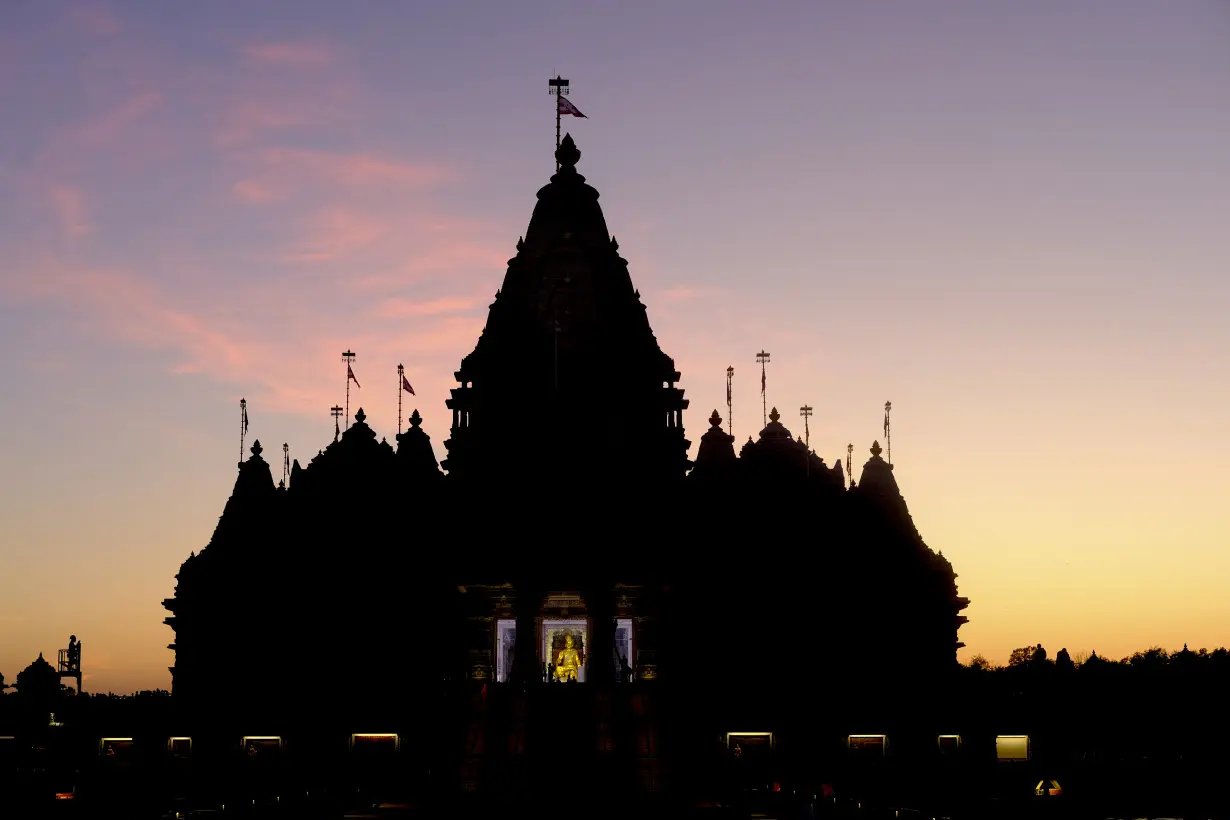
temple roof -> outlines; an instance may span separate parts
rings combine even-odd
[[[715,408],[709,420],[710,429],[701,437],[694,466],[691,475],[704,475],[715,469],[720,470],[733,466],[737,460],[733,445],[734,437],[726,433],[721,426],[722,419]]]
[[[421,427],[423,419],[416,408],[409,418],[411,427],[397,436],[397,458],[401,471],[416,476],[426,476],[435,479],[444,478],[439,468],[429,436]]]
[[[858,484],[862,490],[881,493],[893,496],[900,496],[900,491],[892,471],[893,467],[881,457],[882,448],[876,440],[870,448],[871,457],[864,465]]]
[[[586,244],[609,243],[610,237],[602,210],[598,203],[599,191],[586,184],[585,178],[575,170],[581,154],[570,134],[566,134],[555,154],[560,166],[556,174],[551,177],[550,183],[539,190],[537,196],[538,200],[525,235],[525,244],[532,252],[542,245],[553,243],[562,237]]]

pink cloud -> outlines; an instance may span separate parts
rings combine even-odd
[[[382,159],[366,154],[338,154],[326,152],[284,148],[273,148],[265,151],[263,155],[267,165],[276,168],[286,168],[294,172],[306,172],[341,185],[354,186],[386,185],[418,187],[431,185],[454,179],[452,170],[439,166],[414,164]]]
[[[284,261],[313,263],[331,261],[371,246],[386,235],[388,229],[385,220],[350,209],[335,207],[322,212],[312,218],[307,235],[298,247],[284,257]]]
[[[245,179],[235,182],[232,188],[232,192],[236,198],[249,203],[264,203],[273,201],[278,198],[275,192],[270,188],[254,180]]]
[[[411,300],[400,298],[391,298],[379,305],[376,311],[377,315],[384,318],[403,318],[413,316],[424,316],[463,312],[473,309],[477,304],[476,300],[462,297],[446,297],[424,302],[415,302]]]
[[[58,217],[62,235],[71,240],[92,232],[94,228],[90,220],[84,193],[80,189],[62,185],[53,185],[49,193],[49,197]]]
[[[119,33],[123,27],[120,21],[110,9],[105,6],[94,4],[76,6],[69,13],[69,20],[82,31],[94,37],[108,37]]]
[[[230,148],[253,140],[262,133],[299,127],[324,122],[328,117],[329,106],[280,99],[272,102],[261,102],[253,100],[243,100],[230,105],[220,119],[222,123],[214,138],[216,145],[221,148]]]
[[[71,134],[72,141],[92,146],[113,140],[132,125],[144,118],[161,105],[165,98],[162,93],[150,90],[131,95],[120,104],[108,110],[101,115],[77,127]]]
[[[665,301],[672,302],[679,302],[693,299],[697,294],[696,289],[685,286],[675,286],[658,292],[658,298]]]
[[[336,61],[336,54],[332,48],[323,43],[289,42],[253,44],[245,49],[245,55],[250,59],[263,65],[292,68],[316,68],[331,65]]]

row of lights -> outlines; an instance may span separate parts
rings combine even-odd
[[[1003,761],[1019,761],[1028,760],[1030,755],[1030,740],[1028,735],[997,735],[995,740],[997,759]],[[888,736],[884,734],[852,734],[847,736],[847,746],[852,749],[863,747],[878,748],[883,755],[888,743]],[[772,732],[729,732],[726,736],[727,747],[733,749],[741,743],[750,740],[766,744],[771,750],[774,743]],[[937,735],[937,747],[942,750],[946,747],[954,748],[962,746],[962,736],[954,734]]]
[[[369,741],[392,741],[396,749],[400,750],[400,736],[396,733],[356,733],[349,736],[352,749],[358,742]],[[277,748],[281,749],[283,740],[281,736],[264,735],[266,736],[242,736],[240,747],[246,749],[255,744],[259,743],[263,744],[273,742],[277,744]],[[189,736],[171,736],[167,743],[168,750],[174,752],[186,746],[186,751],[190,753],[193,739]],[[131,743],[135,742],[133,737],[102,737],[99,742],[100,754],[106,754],[109,747],[116,744]]]

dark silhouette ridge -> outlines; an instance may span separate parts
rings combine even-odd
[[[568,788],[647,794],[677,789],[699,776],[713,737],[743,725],[774,727],[784,742],[812,755],[814,731],[837,697],[852,720],[882,719],[940,703],[956,667],[957,634],[968,602],[957,594],[953,567],[923,543],[877,442],[856,486],[847,486],[840,458],[830,467],[782,424],[776,408],[759,436],[736,451],[715,410],[692,465],[687,456],[681,375],[661,348],[592,188],[575,169],[581,155],[569,135],[556,153],[561,167],[543,189],[475,348],[462,360],[448,405],[453,415],[445,462],[439,463],[416,409],[395,450],[370,427],[365,413],[305,466],[295,462],[281,490],[255,441],[209,544],[182,564],[166,622],[174,631],[173,700],[195,726],[223,727],[379,724],[414,719],[415,735],[442,791],[508,796],[560,766],[579,767]],[[562,642],[568,633],[584,660],[575,679]]]

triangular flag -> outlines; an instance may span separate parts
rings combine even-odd
[[[354,381],[357,387],[362,387],[357,380],[349,363],[347,367],[348,371],[348,379]]]
[[[402,378],[402,389],[412,395],[416,395],[414,390],[406,378],[403,373]]]
[[[577,109],[567,98],[562,96],[558,96],[558,113],[571,115],[576,117],[587,118],[584,114]]]

